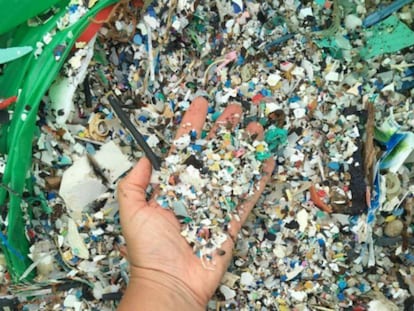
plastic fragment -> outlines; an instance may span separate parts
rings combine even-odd
[[[34,49],[30,46],[22,46],[22,47],[2,48],[0,50],[0,64],[4,64],[24,56],[31,52]]]
[[[81,236],[78,231],[77,226],[75,222],[72,218],[68,218],[68,229],[66,237],[67,242],[69,245],[71,249],[73,256],[76,256],[83,259],[88,259],[89,257],[89,251],[84,242]]]

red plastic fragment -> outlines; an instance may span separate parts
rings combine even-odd
[[[106,21],[106,20],[111,13],[115,6],[116,5],[111,5],[107,7],[98,12],[94,20],[91,20],[91,23],[79,37],[76,42],[89,42],[93,37],[99,30]]]
[[[259,93],[255,95],[254,95],[252,99],[252,102],[257,105],[261,102],[260,101],[265,97],[260,93]]]
[[[6,109],[12,104],[17,101],[17,96],[12,96],[0,101],[0,110]]]

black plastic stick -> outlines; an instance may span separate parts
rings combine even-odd
[[[161,162],[157,155],[153,151],[146,142],[142,135],[133,124],[125,112],[123,111],[119,101],[114,95],[109,95],[108,100],[113,109],[115,113],[126,128],[127,128],[138,144],[143,150],[150,161],[155,170],[160,170]]]

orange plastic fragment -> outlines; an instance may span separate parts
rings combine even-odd
[[[332,213],[332,207],[325,203],[318,194],[318,192],[315,187],[315,186],[311,185],[309,189],[311,199],[316,206],[322,210],[328,213]]]

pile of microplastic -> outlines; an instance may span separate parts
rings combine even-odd
[[[157,196],[157,201],[161,207],[172,209],[183,225],[182,234],[193,247],[196,254],[200,256],[207,255],[211,257],[227,238],[227,228],[231,219],[239,219],[237,207],[242,205],[244,200],[249,198],[257,189],[257,183],[261,177],[262,161],[271,156],[264,141],[254,141],[249,133],[242,129],[228,130],[224,127],[220,127],[213,139],[196,139],[194,131],[175,140],[173,152],[167,156],[156,181],[160,183],[160,192]]]
[[[128,14],[114,15],[111,26],[101,28],[95,43],[85,47],[94,52],[85,81],[77,86],[71,106],[54,99],[54,86],[43,100],[45,108],[39,116],[40,138],[36,141],[33,170],[37,193],[44,194],[46,204],[54,210],[51,219],[35,205],[36,219],[28,230],[34,237],[32,254],[38,263],[39,279],[63,280],[66,276],[87,286],[68,290],[59,302],[53,291],[34,286],[15,290],[19,299],[27,302],[27,297],[42,296],[44,301],[32,306],[27,303],[28,310],[54,305],[79,309],[87,305],[103,310],[112,308],[105,298],[123,288],[128,280],[126,262],[117,248],[123,244],[117,214],[117,203],[113,196],[117,181],[143,154],[103,99],[110,89],[125,103],[123,107],[157,154],[166,160],[177,128],[192,99],[201,94],[209,99],[208,123],[212,123],[230,102],[238,102],[244,107],[243,126],[251,121],[261,122],[265,130],[266,143],[277,163],[272,179],[241,232],[236,246],[233,260],[209,306],[210,310],[411,310],[414,300],[413,263],[413,138],[414,125],[413,80],[413,4],[408,1],[318,1],[157,1],[148,6],[136,24],[124,19]],[[79,68],[87,53],[80,54],[61,73],[62,78],[73,78],[73,67]],[[118,42],[116,31],[135,34],[128,41]],[[85,10],[84,5],[72,3],[70,14]],[[170,206],[179,214],[187,211],[180,203]],[[167,188],[172,170],[162,177]],[[52,262],[51,269],[39,269],[45,262]],[[0,274],[5,272],[4,264],[0,264]],[[54,243],[40,243],[48,239]]]

